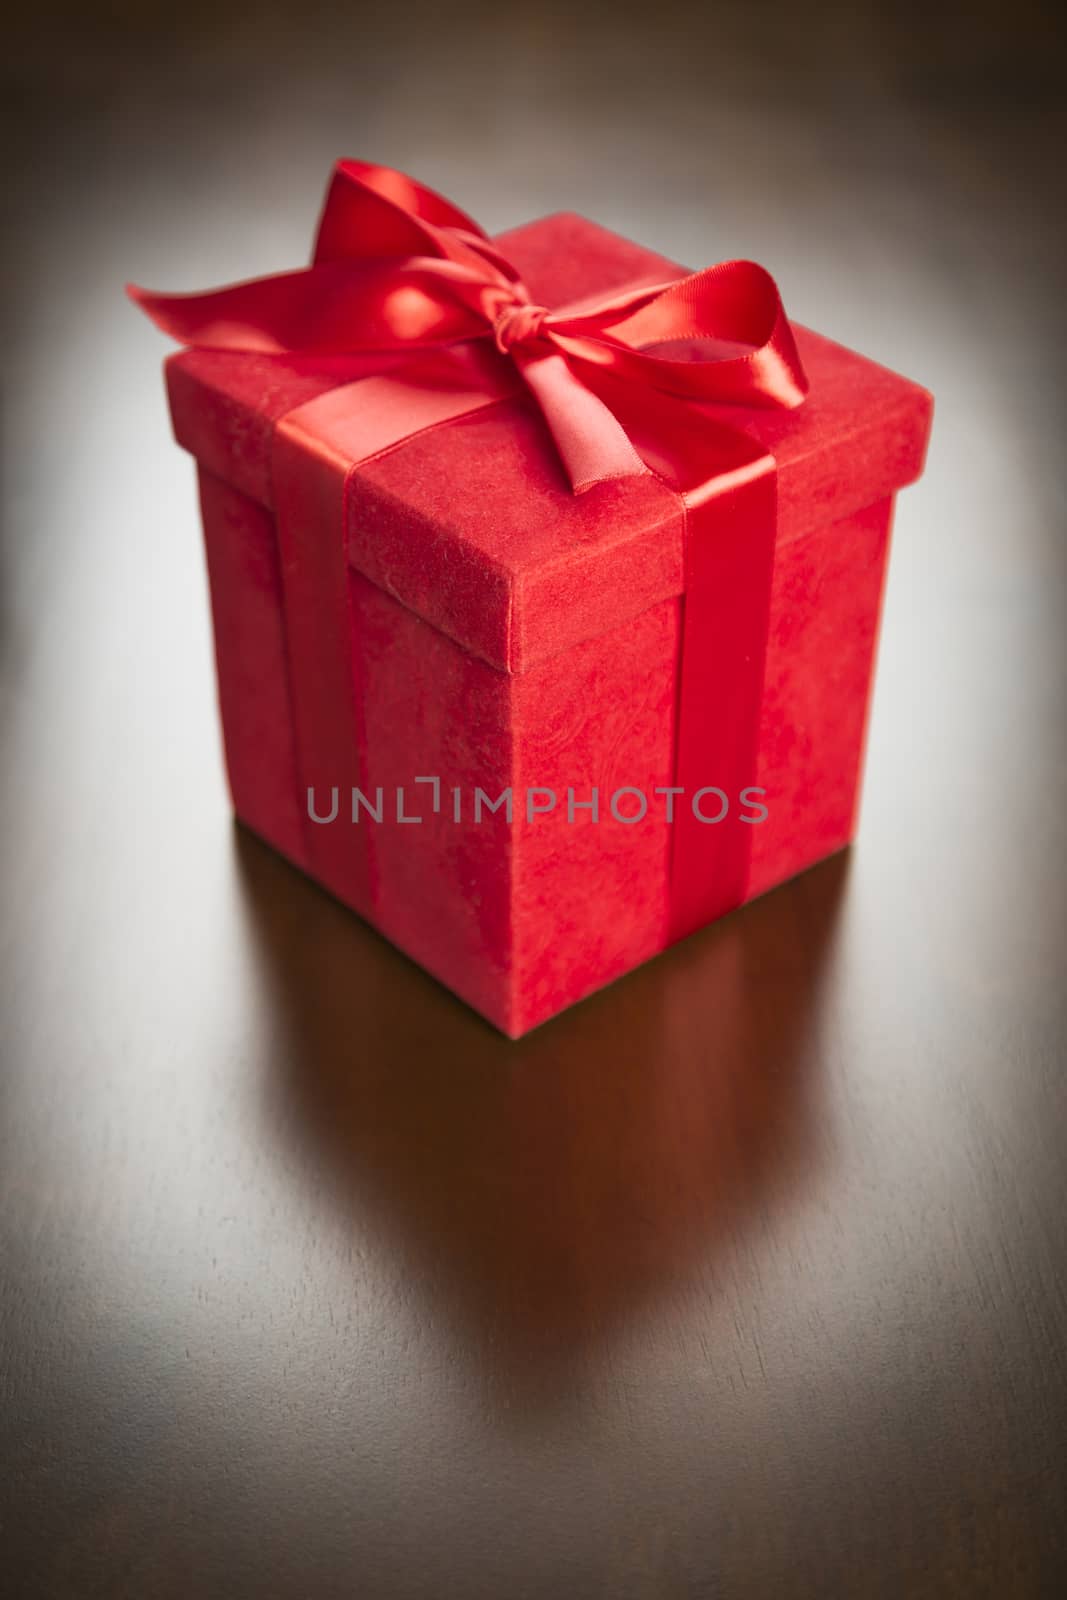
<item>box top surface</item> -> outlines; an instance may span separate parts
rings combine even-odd
[[[621,480],[573,494],[532,398],[521,396],[417,436],[360,468],[345,535],[351,565],[460,644],[501,670],[518,672],[683,590],[683,520],[675,495],[655,477]],[[778,464],[778,544],[881,499],[920,475],[933,403],[921,387],[795,324],[796,341],[812,387],[798,410],[707,408],[772,450]],[[274,425],[287,413],[346,381],[353,373],[345,358],[296,358],[186,349],[168,359],[167,374],[176,437],[209,470],[268,507],[272,506],[271,456]],[[597,292],[684,275],[684,269],[581,217],[560,213],[498,236],[539,302],[561,304]]]

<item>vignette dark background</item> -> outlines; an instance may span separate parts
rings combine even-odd
[[[6,1574],[17,1596],[750,1596],[1045,1596],[1063,1571],[1064,1288],[1065,566],[1063,487],[1063,50],[1055,7],[681,5],[45,7],[6,25],[2,112],[9,217],[5,273],[0,854],[5,996],[0,1087],[0,1522]],[[123,280],[190,289],[302,261],[330,161],[347,153],[412,170],[494,229],[552,209],[577,208],[691,265],[748,254],[773,268],[793,316],[925,382],[938,401],[928,474],[900,503],[859,846],[521,1043],[509,1046],[261,848],[228,828],[212,706],[210,639],[190,465],[169,442],[158,366],[164,345],[121,299]]]

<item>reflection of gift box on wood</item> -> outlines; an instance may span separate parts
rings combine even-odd
[[[893,496],[922,469],[931,401],[920,388],[812,333],[793,330],[811,390],[795,410],[728,405],[703,410],[774,455],[778,501],[762,573],[721,556],[698,606],[688,599],[687,518],[678,493],[655,474],[614,478],[575,494],[532,396],[520,384],[497,402],[413,431],[380,418],[403,394],[357,358],[189,348],[169,359],[168,382],[176,435],[199,464],[227,764],[237,815],[504,1031],[516,1036],[644,961],[698,924],[786,879],[846,844],[853,830]],[[579,217],[560,215],[514,230],[495,241],[539,301],[551,307],[682,274],[666,261]],[[385,451],[366,449],[367,418],[380,422]]]

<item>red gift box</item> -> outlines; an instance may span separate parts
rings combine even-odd
[[[693,405],[695,428],[725,427],[775,470],[765,536],[740,538],[727,497],[723,540],[697,583],[685,500],[659,471],[610,477],[575,494],[532,389],[499,375],[509,365],[506,340],[478,356],[488,395],[457,402],[455,376],[424,352],[413,374],[384,355],[191,347],[168,359],[167,380],[176,437],[198,460],[227,768],[237,816],[507,1034],[516,1037],[656,954],[700,923],[777,885],[852,839],[894,493],[921,473],[932,403],[923,389],[806,329],[792,329],[810,390],[799,406]],[[681,268],[576,215],[556,215],[503,234],[494,243],[519,273],[534,305],[555,306],[686,277]]]

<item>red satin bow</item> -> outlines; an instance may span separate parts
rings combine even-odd
[[[669,461],[668,477],[694,482],[706,474],[678,469],[678,456],[690,457],[691,407],[701,404],[796,407],[808,387],[775,283],[765,269],[745,260],[724,263],[670,283],[642,287],[555,312],[535,304],[517,272],[473,221],[442,197],[393,169],[350,160],[337,164],[320,224],[312,266],[201,294],[162,296],[130,286],[128,292],[161,329],[188,346],[273,353],[386,355],[493,336],[498,349],[512,359],[541,407],[575,491],[607,478],[634,475]],[[723,343],[744,350],[723,356]]]

